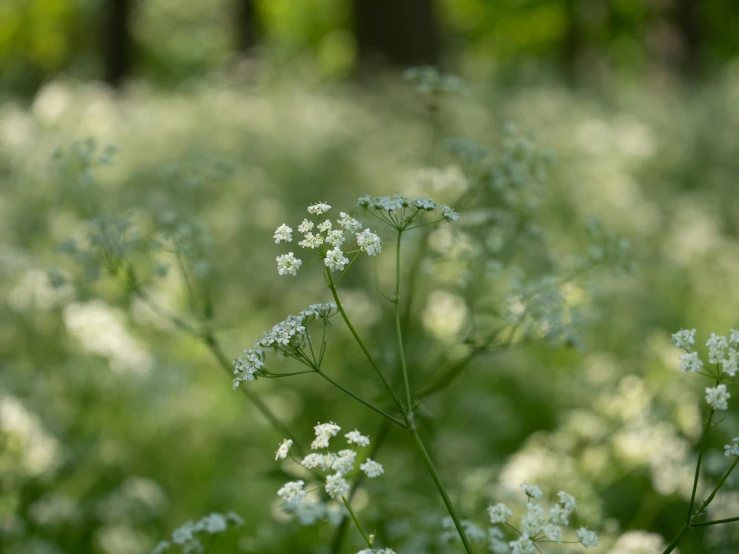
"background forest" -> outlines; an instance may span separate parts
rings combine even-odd
[[[526,184],[525,201],[508,208],[486,196],[484,208],[498,211],[499,226],[482,232],[475,224],[476,205],[461,209],[460,226],[429,229],[409,240],[405,329],[413,385],[421,396],[417,413],[438,468],[463,518],[484,528],[487,506],[527,481],[577,494],[582,521],[601,533],[595,554],[660,553],[683,524],[705,409],[702,383],[682,373],[669,334],[696,326],[700,338],[739,326],[739,194],[739,4],[731,0],[304,0],[1,0],[0,16],[0,551],[12,554],[145,554],[186,521],[231,510],[245,521],[207,546],[207,553],[356,553],[363,545],[355,529],[324,523],[306,527],[279,509],[276,491],[288,479],[273,454],[283,437],[254,405],[262,402],[308,444],[315,422],[332,420],[372,435],[387,478],[358,487],[354,506],[381,540],[401,554],[462,552],[432,484],[400,430],[383,428],[381,419],[312,375],[247,383],[234,391],[210,344],[181,330],[178,319],[209,330],[229,362],[273,324],[313,303],[332,300],[320,276],[278,277],[274,228],[304,218],[306,206],[320,200],[356,215],[355,202],[362,194],[428,194],[449,203],[475,180],[475,163],[487,156],[508,179]],[[384,364],[395,368],[393,309],[383,296],[392,286],[392,244],[387,241],[378,260],[361,259],[341,283],[347,309]],[[334,378],[376,399],[382,392],[351,334],[336,324],[325,356]],[[731,554],[739,544],[739,523],[695,529],[680,546],[681,554]],[[739,413],[731,403],[705,457],[703,489],[724,470],[723,445],[739,433]],[[440,91],[403,77],[406,68],[429,65],[461,78]],[[712,506],[714,518],[739,516],[739,477],[732,475]],[[137,294],[136,281],[94,257],[99,245],[135,266],[148,297]],[[488,308],[511,303],[527,294],[542,300],[525,311],[533,327]],[[547,553],[580,552],[571,545],[551,545]],[[295,370],[288,359],[273,367]]]

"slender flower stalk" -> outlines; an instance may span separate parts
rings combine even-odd
[[[345,393],[369,408],[399,426],[407,429],[407,424],[403,421],[391,415],[347,389],[342,385],[335,381],[319,368],[316,368],[316,372],[322,377],[330,383]]]
[[[382,382],[396,405],[402,412],[402,406],[389,383],[372,356],[349,319],[340,300],[335,284],[330,271],[326,271],[327,282],[332,294],[338,310],[351,333]]]
[[[401,367],[405,388],[406,394],[407,412],[412,422],[413,418],[411,393],[403,343],[400,316],[400,263],[402,230],[399,230],[397,235],[396,256],[396,278],[395,297],[394,301],[395,305],[395,322],[398,345]]]
[[[693,515],[693,511],[698,483],[702,461],[707,441],[707,437],[715,411],[713,408],[711,410],[704,426],[701,441],[694,479],[693,487],[686,520],[686,524],[690,525]]]
[[[372,542],[366,532],[363,528],[357,517],[346,498],[342,496],[343,503],[361,534],[364,540],[368,547],[372,548]]]
[[[403,230],[399,228],[396,249],[396,277],[395,302],[395,321],[399,352],[406,394],[407,410],[405,416],[409,431],[420,454],[452,519],[468,554],[473,551],[467,538],[462,524],[435,467],[431,458],[420,436],[414,421],[412,399],[404,350],[400,318],[400,276],[401,242]]]
[[[725,519],[717,520],[706,522],[698,523],[694,523],[692,527],[700,527],[709,526],[732,522],[739,521],[739,516]]]

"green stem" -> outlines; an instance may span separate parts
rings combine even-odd
[[[334,300],[341,315],[348,328],[368,360],[379,377],[395,403],[398,409],[402,411],[402,406],[382,372],[379,368],[374,359],[354,328],[347,315],[339,298],[334,281],[329,270],[326,271],[328,284],[333,296]]]
[[[682,538],[687,532],[690,528],[686,522],[683,526],[678,533],[673,539],[663,552],[662,554],[668,554],[672,552],[677,546]]]
[[[262,399],[247,387],[239,387],[254,405],[257,409],[273,427],[282,433],[286,437],[294,441],[293,443],[298,451],[302,450],[300,443],[293,433],[276,417]],[[208,330],[202,337],[203,342],[205,343],[219,363],[220,367],[230,376],[232,375],[232,364],[222,351],[218,342],[212,332]]]
[[[472,554],[472,548],[467,538],[460,520],[452,503],[444,487],[433,463],[421,439],[415,426],[412,426],[410,431],[418,450],[422,455],[424,462],[449,513],[452,519],[468,554]]]
[[[342,500],[350,515],[361,534],[368,547],[370,548],[372,547],[372,543],[369,537],[363,528],[361,524],[355,514],[346,498],[342,496]]]
[[[412,401],[408,374],[404,351],[400,317],[400,263],[401,247],[402,231],[398,231],[396,250],[396,277],[395,300],[395,322],[398,346],[402,372],[406,394],[407,411],[412,421]]]
[[[399,419],[391,415],[347,389],[327,375],[320,369],[316,369],[316,372],[333,385],[345,393],[387,419],[396,424],[406,429],[407,429],[406,423]]]
[[[407,408],[405,415],[407,425],[416,446],[423,459],[425,464],[452,519],[468,554],[471,554],[472,550],[467,538],[460,520],[441,480],[430,456],[418,432],[414,419],[412,408],[412,399],[404,350],[400,319],[400,306],[399,302],[400,284],[400,263],[402,230],[399,229],[396,248],[396,279],[395,302],[395,316],[396,330],[399,352],[406,394]]]
[[[734,517],[730,518],[700,523],[694,523],[692,527],[699,527],[708,526],[739,521],[739,517]]]
[[[178,316],[161,308],[150,299],[143,290],[137,288],[131,292],[139,296],[156,312],[169,318],[172,323],[180,330],[197,338],[207,346],[229,378],[233,377],[233,366],[221,349],[219,344],[212,331],[208,329],[203,334]],[[263,416],[274,428],[282,433],[285,437],[290,438],[298,451],[302,450],[300,443],[292,432],[279,420],[259,397],[246,387],[239,387]]]
[[[717,485],[707,499],[702,504],[697,511],[696,517],[702,513],[710,504],[719,490],[739,463],[739,457],[735,457],[735,460],[725,473]]]
[[[689,508],[686,520],[686,525],[690,525],[694,507],[695,499],[702,461],[705,450],[705,446],[707,439],[708,431],[714,415],[715,410],[711,409],[702,432],[701,443],[699,449],[698,461],[697,462]]]
[[[372,435],[376,437],[368,457],[375,459],[378,452],[387,437],[390,429],[389,420],[383,419],[377,432]],[[343,518],[341,523],[337,529],[334,536],[331,547],[331,554],[339,554],[341,549],[348,525],[348,519]],[[346,500],[351,503],[366,475],[361,473],[354,482]]]

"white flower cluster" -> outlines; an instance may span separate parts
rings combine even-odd
[[[396,554],[395,551],[389,548],[383,548],[381,549],[364,549],[358,552],[357,554]]]
[[[361,223],[346,213],[340,211],[340,218],[336,220],[337,229],[329,218],[318,223],[305,218],[296,230],[304,235],[302,240],[297,244],[304,249],[313,250],[331,271],[343,271],[350,261],[344,254],[341,248],[346,240],[346,234],[354,234],[360,251],[373,257],[381,252],[380,238],[369,229],[364,229]],[[276,257],[278,274],[295,276],[303,261],[296,258],[293,251]],[[292,242],[293,229],[285,224],[281,224],[275,232],[274,239],[277,244],[283,241]],[[332,207],[324,202],[310,205],[307,210],[309,214],[317,216],[326,214]]]
[[[370,211],[381,212],[387,217],[386,221],[395,228],[401,227],[422,212],[433,213],[438,212],[446,221],[454,222],[460,219],[460,215],[447,205],[438,205],[433,199],[426,197],[413,198],[401,195],[385,196],[374,197],[366,195],[357,200],[358,205]]]
[[[304,467],[321,476],[324,481],[325,490],[329,497],[335,500],[339,500],[349,492],[350,488],[347,478],[356,469],[357,453],[355,449],[343,449],[336,452],[329,452],[325,453],[315,452],[306,455],[299,463]],[[341,427],[333,422],[320,423],[314,427],[315,438],[311,445],[311,450],[323,450],[329,448],[331,439],[339,434]],[[286,483],[278,492],[278,496],[287,504],[299,504],[307,497],[304,489],[305,481],[299,480]],[[375,478],[385,473],[382,465],[367,457],[358,467],[368,478]],[[370,441],[369,437],[362,435],[357,429],[346,434],[345,438],[349,444],[361,447],[369,446]],[[275,459],[285,459],[293,442],[286,439],[280,446]]]
[[[739,437],[732,440],[732,444],[728,444],[724,446],[725,450],[725,457],[735,456],[739,456]]]
[[[245,350],[234,362],[234,369],[233,389],[237,388],[242,382],[255,380],[264,366],[265,353],[263,349],[272,349],[276,354],[295,357],[300,354],[307,343],[308,339],[306,326],[311,322],[318,319],[327,320],[336,313],[337,307],[335,303],[321,303],[310,305],[308,309],[302,311],[295,315],[291,315],[263,333],[263,337],[255,342],[254,348]]]
[[[496,554],[534,554],[537,550],[536,543],[541,541],[562,543],[563,527],[569,525],[569,517],[577,508],[577,503],[575,497],[564,491],[558,491],[558,503],[551,507],[547,517],[544,507],[534,501],[540,499],[543,494],[541,488],[535,485],[525,483],[520,486],[527,495],[528,501],[525,513],[522,517],[520,526],[516,530],[520,535],[514,540],[506,540],[506,533],[498,527],[493,527],[488,534],[489,544],[489,550]],[[507,524],[514,513],[504,502],[487,507],[491,525]],[[575,532],[578,541],[585,546],[597,546],[597,533],[582,527]]]
[[[183,552],[187,552],[193,554],[200,554],[205,552],[205,547],[201,541],[199,535],[205,534],[210,535],[216,535],[224,532],[230,527],[239,527],[243,525],[243,519],[234,512],[228,512],[224,514],[216,513],[212,513],[195,522],[189,521],[184,524],[172,533],[170,540],[162,541],[155,546],[151,554],[161,554],[171,549],[173,545],[179,546]]]
[[[715,365],[715,372],[708,376],[717,381],[717,386],[705,388],[705,397],[707,402],[713,410],[728,410],[728,400],[731,396],[727,389],[727,385],[720,382],[729,377],[734,377],[739,369],[739,330],[731,329],[729,338],[712,333],[706,343],[708,354],[708,363]],[[694,351],[696,329],[687,330],[683,329],[672,335],[672,344],[686,352],[679,357],[680,369],[686,373],[702,373],[706,367],[698,353]]]

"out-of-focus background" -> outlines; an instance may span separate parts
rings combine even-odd
[[[545,189],[536,210],[487,200],[498,222],[481,230],[465,210],[458,232],[445,227],[415,238],[417,280],[407,326],[413,387],[419,390],[467,356],[478,335],[496,325],[475,315],[492,303],[505,307],[511,282],[529,284],[602,259],[610,236],[630,240],[629,260],[593,264],[540,310],[582,307],[582,323],[552,341],[528,340],[511,324],[494,351],[475,356],[466,371],[438,394],[425,396],[418,410],[440,471],[464,517],[484,528],[487,503],[510,497],[523,480],[574,491],[582,503],[578,522],[601,530],[600,553],[655,553],[682,526],[701,421],[702,382],[680,374],[668,334],[682,327],[698,327],[701,338],[737,325],[739,264],[739,32],[739,5],[731,0],[394,0],[217,0],[2,0],[0,9],[0,551],[14,554],[145,553],[184,522],[214,511],[234,510],[246,523],[209,546],[209,552],[332,552],[337,530],[329,523],[304,527],[278,510],[275,492],[287,478],[272,458],[281,437],[238,392],[204,346],[127,293],[125,284],[105,276],[71,243],[124,218],[147,243],[169,228],[189,239],[188,267],[208,297],[213,324],[228,356],[235,357],[274,323],[330,295],[317,271],[305,266],[296,278],[277,277],[273,258],[286,251],[271,238],[279,223],[297,227],[308,204],[321,199],[346,212],[362,194],[433,193],[445,202],[472,185],[475,147],[446,137],[466,137],[486,146],[502,172]],[[402,553],[454,552],[459,547],[443,533],[444,509],[404,435],[392,429],[376,457],[387,469],[383,479],[364,484],[355,500],[359,514],[387,545]],[[307,443],[315,422],[328,420],[378,436],[378,419],[312,375],[246,384]],[[392,248],[387,242],[382,257],[358,261],[341,285],[348,309],[384,364],[395,368],[390,306],[381,295],[392,288]],[[157,304],[193,322],[204,314],[188,301],[188,287],[173,257],[162,251],[131,254]],[[382,403],[381,390],[351,337],[338,325],[331,331],[326,362],[336,378]],[[684,554],[737,552],[739,526],[693,531],[679,549]],[[406,67],[430,64],[460,76],[466,85],[436,96],[401,78]],[[721,445],[739,433],[737,412],[731,408],[707,455],[705,484],[724,469]],[[716,518],[739,516],[739,481],[731,478],[712,510]],[[536,147],[555,160],[545,179],[530,168]],[[350,529],[339,552],[357,552],[360,537]],[[297,368],[273,361],[275,371]]]

